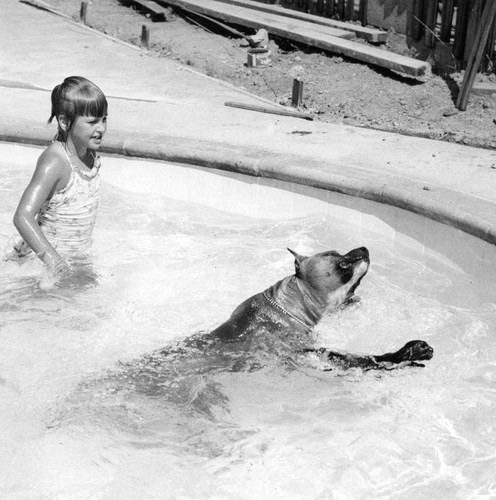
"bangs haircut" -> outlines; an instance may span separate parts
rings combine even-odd
[[[107,110],[108,106],[106,98],[102,91],[97,87],[93,88],[87,85],[77,89],[71,89],[66,98],[72,102],[72,116],[68,116],[72,123],[74,121],[80,116],[90,116],[100,118],[107,115]]]
[[[48,123],[51,123],[54,118],[58,119],[61,115],[65,117],[68,123],[67,130],[63,130],[58,122],[58,133],[56,139],[66,140],[66,134],[72,127],[77,118],[81,116],[91,116],[96,118],[100,118],[106,116],[108,111],[108,105],[106,97],[99,87],[84,77],[73,76],[65,79],[63,83],[55,87],[52,92],[51,98],[52,106],[51,113]]]

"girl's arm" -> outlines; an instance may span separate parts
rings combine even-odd
[[[47,239],[37,222],[36,217],[46,200],[52,197],[54,193],[62,189],[68,183],[70,172],[64,161],[48,149],[40,156],[33,176],[22,196],[13,219],[13,223],[23,239],[50,270],[56,272],[65,265],[62,259]]]

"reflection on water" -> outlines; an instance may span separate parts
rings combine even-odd
[[[496,495],[494,476],[496,428],[496,308],[493,276],[471,274],[438,255],[424,260],[419,249],[392,247],[375,237],[358,236],[341,221],[313,217],[277,222],[239,217],[154,196],[136,195],[106,186],[95,236],[94,268],[76,279],[85,286],[43,287],[44,273],[38,262],[19,267],[10,263],[0,263],[0,424],[2,431],[0,458],[1,498],[296,498],[464,498]],[[334,248],[342,252],[364,244],[371,250],[371,269],[358,290],[362,302],[324,319],[309,340],[324,346],[365,354],[390,351],[417,337],[432,344],[436,355],[425,367],[382,373],[351,370],[345,373],[321,372],[292,363],[294,348],[302,339],[271,336],[260,330],[246,343],[219,347],[196,335],[220,324],[241,301],[292,272],[292,260],[286,246],[304,254]],[[0,234],[4,242],[11,234],[10,218],[19,197],[6,188],[12,180],[7,169],[4,188],[1,183]]]

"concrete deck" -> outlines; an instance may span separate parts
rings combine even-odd
[[[109,98],[109,125],[104,151],[120,154],[186,163],[291,181],[340,192],[403,208],[453,226],[496,245],[496,152],[436,141],[249,111],[223,106],[226,101],[278,106],[253,95],[127,44],[113,39],[70,20],[36,8],[18,0],[3,0],[0,23],[0,141],[42,144],[53,139],[55,127],[45,125],[50,112],[50,90],[68,75],[83,75],[97,83]]]

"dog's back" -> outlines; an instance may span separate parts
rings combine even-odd
[[[295,257],[295,274],[287,277],[263,291],[251,297],[238,306],[227,321],[210,334],[224,340],[234,340],[245,336],[255,329],[263,329],[270,333],[285,331],[307,333],[317,324],[326,311],[339,308],[347,301],[352,300],[355,289],[369,268],[369,254],[366,248],[362,247],[354,250],[345,255],[332,251],[319,253],[309,257],[302,256],[290,250]]]

